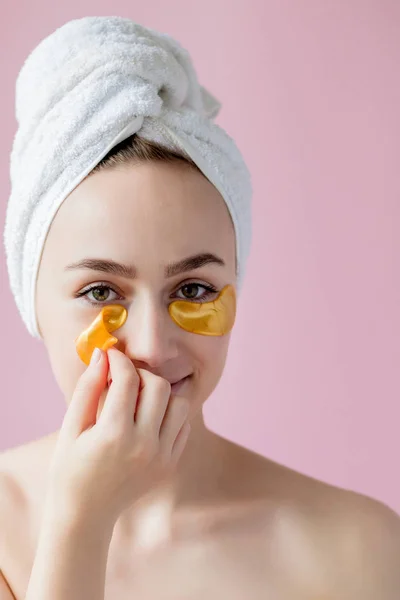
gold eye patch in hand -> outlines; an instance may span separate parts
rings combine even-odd
[[[201,335],[212,336],[222,336],[229,332],[233,327],[236,314],[236,299],[235,288],[231,285],[227,285],[222,290],[216,300],[202,303],[183,300],[179,300],[172,302],[169,306],[169,312],[171,317],[179,326],[187,331]]]
[[[236,299],[235,288],[231,285],[227,285],[223,289],[216,300],[202,303],[185,300],[178,300],[171,303],[168,308],[170,316],[177,325],[189,332],[209,336],[223,336],[231,330],[234,324],[236,313]],[[108,305],[103,307],[98,315],[88,328],[83,331],[75,341],[77,352],[82,361],[89,365],[95,346],[105,351],[117,343],[119,341],[111,333],[122,326],[127,318],[127,311],[122,305]]]
[[[125,322],[127,317],[127,311],[122,305],[108,305],[103,307],[99,314],[87,329],[85,329],[75,341],[77,351],[82,361],[89,365],[93,351],[97,347],[105,351],[115,345],[119,340],[110,333],[122,326]]]

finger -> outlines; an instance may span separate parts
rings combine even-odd
[[[112,348],[107,351],[110,372],[108,378],[111,382],[108,389],[107,397],[98,420],[99,427],[112,425],[117,427],[121,430],[132,429],[134,422],[134,416],[140,385],[140,377],[135,367],[131,361],[126,355],[115,348]]]
[[[68,408],[63,421],[62,429],[66,432],[75,436],[79,436],[82,432],[95,423],[98,404],[101,395],[106,386],[108,367],[108,361],[104,352],[98,349],[100,354],[97,362],[94,362],[98,353],[93,353],[91,362],[79,379],[77,383]]]
[[[161,449],[166,455],[170,456],[175,442],[179,433],[187,418],[189,413],[189,402],[186,398],[173,395],[169,402],[164,419],[162,423],[159,436]]]
[[[177,437],[172,450],[171,456],[171,460],[172,464],[176,464],[179,460],[185,448],[191,431],[191,427],[190,422],[186,421],[180,430]]]
[[[141,380],[141,384],[135,418],[136,425],[142,432],[155,435],[158,439],[162,422],[163,422],[171,394],[171,384],[165,379],[155,375],[144,369],[138,369]]]

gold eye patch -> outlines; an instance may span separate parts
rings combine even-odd
[[[231,330],[234,324],[236,313],[236,299],[235,288],[231,285],[227,285],[221,291],[217,299],[213,301],[200,303],[187,300],[179,300],[172,302],[169,306],[169,313],[172,319],[182,328],[189,332],[209,336],[223,336]]]
[[[171,317],[177,325],[189,332],[209,336],[223,336],[232,329],[236,314],[236,299],[235,288],[231,285],[227,285],[221,292],[216,300],[202,303],[185,300],[178,300],[171,303],[168,309]],[[110,333],[123,326],[127,318],[127,311],[122,305],[108,305],[103,307],[98,315],[94,320],[78,337],[75,341],[77,353],[83,362],[89,364],[93,351],[97,347],[105,351],[115,345],[119,340]]]
[[[108,305],[103,307],[99,314],[89,327],[83,331],[75,341],[77,352],[82,361],[89,365],[93,351],[97,347],[105,351],[110,348],[118,342],[117,338],[111,335],[111,332],[119,328],[125,323],[127,316],[127,311],[122,305]]]

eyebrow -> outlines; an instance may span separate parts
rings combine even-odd
[[[126,265],[110,260],[91,258],[86,258],[74,263],[65,266],[65,270],[92,270],[109,273],[118,276],[131,279],[135,279],[137,276],[136,268],[132,265]],[[225,260],[212,253],[202,253],[185,258],[177,262],[166,264],[164,271],[164,277],[169,278],[181,273],[197,269],[208,264],[216,264],[221,266],[225,266]]]

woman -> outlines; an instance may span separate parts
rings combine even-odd
[[[43,42],[24,67],[17,91],[19,127],[12,154],[12,190],[7,216],[5,240],[11,285],[19,310],[31,333],[44,340],[54,375],[69,405],[61,429],[50,435],[4,453],[1,458],[0,526],[2,531],[0,600],[62,600],[145,598],[364,599],[394,600],[400,593],[400,526],[398,517],[388,507],[370,498],[323,483],[273,462],[207,430],[201,409],[221,378],[231,333],[207,335],[176,326],[169,309],[176,300],[202,305],[217,300],[227,285],[239,291],[249,240],[249,186],[246,169],[232,142],[211,122],[218,109],[216,100],[198,84],[185,54],[171,39],[116,17],[73,20]],[[118,304],[127,309],[127,320],[115,333],[119,343],[109,350],[94,352],[89,367],[78,358],[74,340],[90,325],[104,306]],[[36,75],[47,79],[35,94],[28,94]],[[124,52],[139,51],[128,67]],[[107,125],[100,131],[99,114]],[[100,73],[101,84],[90,79]]]

